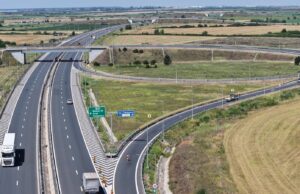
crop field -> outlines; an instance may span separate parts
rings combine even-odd
[[[276,32],[280,32],[284,29],[291,31],[296,30],[300,30],[300,26],[296,25],[269,25],[267,26],[252,26],[230,27],[214,27],[192,28],[166,28],[164,29],[164,33],[171,34],[192,34],[199,35],[203,33],[205,31],[207,31],[209,35],[259,35],[266,34],[270,32],[274,33]],[[146,33],[153,34],[154,32],[154,28],[151,29],[147,28],[148,29],[138,28],[140,29],[135,29],[130,31],[126,31],[126,33],[135,34],[139,34]]]
[[[235,123],[225,134],[225,141],[224,139],[225,150],[230,166],[230,171],[240,194],[255,193],[262,194],[267,193],[280,194],[284,193],[289,194],[295,194],[300,192],[300,168],[299,164],[300,160],[300,149],[299,138],[300,140],[299,114],[300,100],[299,100],[272,108],[253,113],[246,118]]]
[[[244,84],[238,85],[196,85],[192,86],[188,85],[164,84],[141,83],[112,81],[103,80],[87,79],[89,86],[93,91],[97,99],[98,103],[106,106],[109,112],[114,112],[118,110],[122,110],[127,109],[136,111],[136,117],[129,119],[124,119],[118,118],[113,114],[113,130],[119,140],[122,139],[142,125],[147,122],[169,112],[197,103],[213,99],[222,97],[222,88],[225,96],[232,89],[241,92],[249,90],[253,90],[262,87],[262,85],[254,85],[252,84],[248,85]],[[148,118],[148,114],[151,114],[151,118]],[[110,119],[109,114],[107,119]]]
[[[38,44],[42,41],[44,41],[44,43],[46,43],[50,40],[53,39],[64,38],[67,36],[61,36],[59,37],[51,35],[45,35],[27,34],[14,34],[10,35],[6,34],[0,34],[0,39],[4,41],[16,42],[17,45],[25,44]]]
[[[176,63],[169,66],[164,65],[160,64],[155,68],[136,67],[128,65],[117,65],[113,67],[108,66],[104,66],[96,67],[96,69],[102,71],[117,74],[134,76],[145,77],[167,78],[190,79],[214,79],[237,78],[262,77],[267,76],[287,75],[292,74],[296,74],[300,69],[300,67],[294,65],[294,64],[286,62],[263,62],[229,61],[231,62],[226,61],[222,62],[202,62]]]
[[[129,45],[150,44],[181,44],[190,43],[195,41],[199,41],[212,40],[217,38],[215,37],[207,37],[185,36],[166,36],[146,35],[122,35],[120,36],[109,36],[108,38],[104,39],[102,43],[105,45]]]

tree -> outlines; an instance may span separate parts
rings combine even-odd
[[[40,45],[43,45],[44,43],[44,41],[42,39],[40,42]]]
[[[142,49],[138,51],[140,54],[144,53],[144,51]]]
[[[204,33],[203,31],[201,35],[204,36],[208,36],[208,32],[206,31],[204,31]]]
[[[141,62],[138,60],[136,60],[132,63],[137,66],[141,65]]]
[[[148,60],[144,60],[143,63],[143,64],[147,66],[148,64],[149,66],[149,61]]]
[[[128,50],[125,46],[123,49],[123,52],[126,52]]]
[[[297,56],[294,61],[295,65],[300,65],[300,56]]]
[[[165,55],[164,59],[164,63],[165,65],[169,65],[172,64],[172,60],[170,56],[169,55]]]
[[[71,36],[75,36],[76,32],[75,34],[75,30],[74,32],[73,30]]]
[[[151,60],[150,63],[152,65],[156,65],[157,61],[155,60]]]
[[[154,32],[155,35],[159,35],[160,33],[159,29],[155,29]]]
[[[100,63],[96,61],[92,64],[95,66],[100,66]]]
[[[163,28],[160,32],[161,35],[164,35],[165,33]]]
[[[132,28],[132,26],[130,25],[126,25],[125,28],[127,30],[131,30]]]
[[[280,32],[285,33],[288,31],[285,29],[286,28],[282,29],[282,31]]]

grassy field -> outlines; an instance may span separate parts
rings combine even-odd
[[[196,41],[200,41],[211,40],[216,39],[216,37],[205,37],[185,36],[167,36],[147,35],[124,35],[120,36],[114,35],[116,36],[110,36],[102,41],[101,42],[102,44],[107,45],[129,45],[150,44],[184,44]],[[99,44],[99,42],[94,44]]]
[[[231,27],[214,27],[192,28],[166,28],[165,27],[164,32],[168,34],[196,34],[200,35],[201,34],[205,31],[207,31],[209,35],[259,35],[266,34],[269,32],[275,33],[276,32],[281,32],[283,28],[289,31],[294,30],[300,30],[300,26],[294,25],[269,25],[267,26],[253,26]],[[139,34],[146,33],[153,34],[154,32],[154,28],[150,28],[142,29],[144,28],[140,28],[129,31],[125,31],[125,33],[135,34]]]
[[[299,129],[298,125],[299,121],[297,108],[300,106],[299,89],[291,90],[272,95],[251,100],[223,109],[218,109],[199,114],[192,121],[191,119],[180,123],[170,129],[165,135],[165,143],[162,142],[160,137],[151,148],[149,158],[150,167],[148,170],[144,163],[144,179],[147,192],[151,193],[150,189],[155,180],[156,158],[162,155],[169,156],[166,148],[176,146],[176,150],[171,159],[169,175],[170,179],[169,185],[173,193],[215,193],[219,194],[232,193],[297,193],[300,187],[299,176],[299,144],[297,140],[299,139]]]
[[[216,98],[222,97],[222,88],[224,91],[224,95],[228,94],[232,88],[239,92],[256,89],[262,86],[258,85],[197,85],[191,86],[187,85],[165,84],[138,83],[130,82],[124,82],[88,79],[89,86],[94,92],[99,104],[106,105],[108,112],[114,112],[118,110],[132,110],[136,111],[136,116],[131,119],[125,119],[117,118],[114,114],[113,119],[113,130],[119,140],[122,139],[145,123],[171,111],[174,111],[180,108],[192,105],[193,102],[196,103],[202,102]],[[147,118],[149,114],[151,114],[151,118]],[[111,118],[108,115],[107,119]]]
[[[226,131],[224,141],[225,151],[229,162],[231,174],[240,194],[247,193],[279,193],[299,193],[300,189],[300,168],[299,164],[300,146],[299,141],[300,137],[299,118],[299,114],[300,100],[298,100],[266,110],[253,113],[246,118],[237,122]]]
[[[4,104],[7,97],[9,93],[20,76],[22,76],[25,71],[29,66],[28,65],[24,66],[0,66],[0,76],[1,74],[0,83],[0,110],[2,110]]]
[[[294,65],[294,64],[286,62],[255,62],[233,61],[229,62],[196,62],[182,63],[178,62],[169,66],[159,64],[157,68],[136,67],[132,65],[116,65],[112,67],[106,66],[94,67],[98,70],[111,73],[118,74],[134,76],[146,77],[167,78],[176,78],[176,70],[177,72],[177,78],[180,79],[186,78],[197,79],[211,79],[234,78],[243,78],[256,77],[269,76],[291,74],[296,74],[300,69],[300,67]]]

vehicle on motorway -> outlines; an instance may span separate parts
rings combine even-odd
[[[232,93],[227,97],[224,99],[228,102],[235,101],[239,99],[239,94]]]
[[[69,60],[72,61],[73,61],[73,60],[72,56]]]
[[[72,99],[68,99],[67,102],[67,104],[72,105],[73,103]]]
[[[1,147],[1,165],[4,166],[14,166],[15,164],[15,144],[14,146],[15,140],[15,133],[6,133],[4,137],[4,139],[3,143]]]
[[[92,172],[94,173],[88,172],[90,173],[83,173],[83,189],[85,193],[95,193],[99,192],[100,183],[99,178],[97,174],[98,173]]]

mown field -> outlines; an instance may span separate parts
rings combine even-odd
[[[141,83],[129,82],[124,82],[103,80],[87,79],[88,87],[92,89],[96,97],[99,104],[107,106],[107,112],[115,112],[118,110],[134,110],[136,114],[135,118],[125,119],[119,118],[113,115],[113,130],[119,141],[137,129],[142,125],[158,117],[181,108],[216,98],[222,98],[222,90],[224,91],[224,95],[226,95],[233,89],[238,92],[242,92],[257,89],[264,85],[248,85],[244,84],[238,85],[196,85],[192,86],[188,85],[164,84]],[[147,117],[151,113],[151,118]],[[108,114],[108,122],[110,118]]]
[[[4,34],[0,34],[0,39],[4,41],[16,42],[17,45],[28,44],[40,44],[41,40],[42,41],[45,43],[49,42],[49,40],[54,39],[62,39],[68,37],[66,36],[61,36],[59,37],[51,35],[45,35],[27,34],[10,34],[12,35]]]
[[[270,76],[285,75],[296,74],[300,69],[300,67],[288,62],[260,62],[238,61],[225,61],[223,62],[218,61],[214,62],[193,62],[183,63],[177,62],[171,65],[167,66],[163,64],[158,64],[157,68],[146,68],[143,66],[126,65],[104,66],[94,67],[95,69],[106,72],[117,74],[144,77],[166,78],[191,79],[217,79],[240,78],[244,78],[259,77]]]
[[[253,193],[263,194],[265,193],[282,194],[280,193],[294,194],[299,193],[300,189],[300,146],[299,142],[300,138],[299,115],[300,100],[298,100],[276,107],[261,111],[255,112],[250,115],[246,118],[239,121],[234,124],[225,132],[224,145],[230,168],[231,174],[240,194]]]

